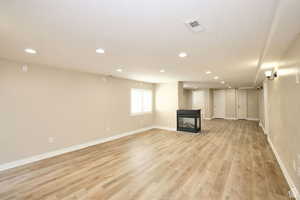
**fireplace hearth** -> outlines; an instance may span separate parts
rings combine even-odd
[[[201,131],[201,110],[177,110],[177,131],[183,131],[197,133],[200,131]]]

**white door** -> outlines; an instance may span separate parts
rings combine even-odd
[[[237,112],[238,114],[237,115],[238,119],[246,119],[247,117],[247,90],[238,90],[238,97]]]
[[[214,101],[213,99],[214,105],[214,118],[225,118],[225,90],[214,90]]]

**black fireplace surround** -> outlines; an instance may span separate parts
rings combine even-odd
[[[201,131],[201,110],[177,110],[177,131],[183,131],[197,133],[200,131]]]

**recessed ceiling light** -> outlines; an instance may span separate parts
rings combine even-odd
[[[166,71],[163,69],[161,69],[160,72],[163,73]]]
[[[214,77],[215,81],[216,80],[220,78],[217,76]]]
[[[211,71],[206,71],[206,74],[211,74]]]
[[[105,52],[105,50],[101,48],[97,48],[96,51],[96,53],[100,54],[104,54]]]
[[[221,81],[221,84],[225,84],[225,81]]]
[[[229,89],[233,87],[229,86],[228,86]]]
[[[29,48],[24,49],[25,52],[29,54],[35,54],[38,52],[36,50]]]
[[[123,72],[123,69],[119,68],[120,69],[116,69],[117,72]]]
[[[187,55],[187,53],[183,52],[181,52],[181,54],[180,52],[178,56],[182,58],[186,57]]]

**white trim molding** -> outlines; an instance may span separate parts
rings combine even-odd
[[[267,134],[262,123],[261,122],[260,120],[259,125],[262,129],[265,135],[267,135]]]
[[[295,199],[298,200],[300,200],[300,196],[299,192],[296,187],[293,181],[280,157],[273,144],[269,137],[268,138],[268,142],[276,158],[287,182]]]
[[[246,120],[253,121],[259,121],[259,119],[257,118],[246,118]]]
[[[213,116],[212,119],[227,119],[224,117],[217,117]]]
[[[212,118],[204,118],[204,120],[212,120]]]
[[[1,171],[13,168],[27,164],[42,160],[56,156],[66,153],[74,151],[88,147],[99,144],[114,140],[131,135],[136,134],[153,129],[154,127],[148,127],[144,128],[116,135],[110,137],[104,138],[99,139],[85,143],[64,148],[57,150],[49,152],[22,159],[6,163],[0,165],[0,171]]]
[[[239,120],[237,118],[231,117],[228,117],[224,119],[228,120]]]
[[[165,130],[170,131],[177,131],[177,129],[175,128],[168,127],[158,126],[154,126],[153,128]]]

